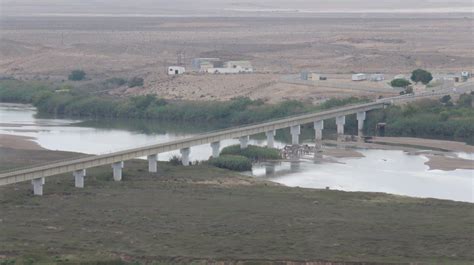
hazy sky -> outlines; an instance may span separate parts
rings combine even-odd
[[[240,1],[232,0],[109,0],[0,0],[0,7],[3,15],[58,14],[68,13],[85,14],[146,14],[150,15],[183,14],[223,14],[220,12],[267,12],[271,11],[290,12],[405,12],[473,12],[473,0],[346,0],[244,0]]]

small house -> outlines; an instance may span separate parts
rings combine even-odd
[[[362,73],[360,73],[352,75],[352,81],[362,81],[367,80],[367,75]]]
[[[184,74],[185,72],[185,68],[180,66],[172,66],[168,67],[168,75],[177,75]]]

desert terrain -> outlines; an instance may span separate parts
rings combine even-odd
[[[152,93],[167,99],[211,100],[224,100],[239,96],[276,101],[288,99],[299,99],[316,101],[331,97],[362,96],[373,97],[395,95],[399,91],[391,91],[386,82],[350,82],[350,75],[355,72],[384,73],[388,79],[399,74],[406,74],[418,67],[429,69],[435,75],[463,71],[472,71],[474,57],[472,40],[473,20],[470,14],[415,15],[383,16],[354,14],[342,16],[315,15],[302,17],[231,17],[227,18],[211,17],[76,17],[27,17],[1,16],[0,75],[23,79],[39,79],[61,83],[73,69],[83,69],[87,74],[88,81],[81,81],[79,85],[88,86],[113,77],[129,78],[139,76],[145,79],[145,86],[131,89],[125,86],[113,89],[107,93],[123,96]],[[218,57],[224,60],[251,60],[256,72],[252,74],[232,75],[214,75],[191,73],[191,60],[197,57]],[[311,71],[327,75],[329,80],[312,85],[296,84],[288,81],[288,75],[296,75],[302,71]],[[170,77],[166,75],[166,66],[177,64],[177,52],[182,53],[182,62],[189,72],[183,76]]]

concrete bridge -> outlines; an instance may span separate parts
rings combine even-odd
[[[322,131],[324,127],[324,120],[336,118],[338,136],[342,136],[344,132],[345,119],[346,115],[357,115],[359,136],[362,136],[362,130],[366,116],[366,112],[377,109],[383,109],[389,102],[375,102],[345,107],[314,113],[299,115],[255,125],[251,125],[203,134],[185,139],[137,148],[96,156],[91,156],[52,163],[47,165],[27,168],[0,174],[0,186],[26,181],[32,181],[34,195],[42,195],[46,177],[72,172],[75,179],[75,187],[83,188],[87,169],[105,165],[111,165],[114,181],[121,181],[125,161],[141,157],[148,157],[148,172],[157,172],[157,154],[180,149],[183,165],[188,166],[191,147],[210,143],[213,157],[218,157],[220,150],[220,141],[227,139],[239,138],[241,148],[247,148],[250,135],[266,133],[268,147],[273,147],[276,130],[280,129],[289,128],[292,136],[292,144],[299,144],[300,125],[313,123],[315,131],[315,137],[317,141],[322,139]]]

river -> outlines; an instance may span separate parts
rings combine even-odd
[[[274,162],[254,165],[253,171],[246,174],[294,187],[315,188],[326,188],[349,191],[361,191],[380,192],[417,197],[429,197],[461,201],[474,202],[474,170],[459,170],[451,171],[431,170],[424,164],[428,159],[423,155],[410,155],[402,151],[392,150],[361,150],[356,150],[365,156],[361,158],[339,158],[336,163],[317,163],[310,159],[302,159],[296,162]],[[0,134],[6,134],[32,137],[39,145],[46,149],[77,152],[92,154],[102,154],[134,147],[165,142],[192,136],[219,128],[219,126],[168,123],[152,121],[122,120],[91,120],[83,121],[71,119],[37,117],[35,107],[18,104],[0,104]],[[211,155],[210,145],[202,145],[191,148],[191,160],[207,160]],[[159,153],[159,160],[166,161],[180,152]],[[264,145],[266,141],[264,137],[252,137],[249,144]],[[286,137],[276,137],[276,147],[286,146]],[[221,147],[238,144],[238,140],[226,140],[221,143]],[[473,160],[473,154],[459,153],[459,157]]]

